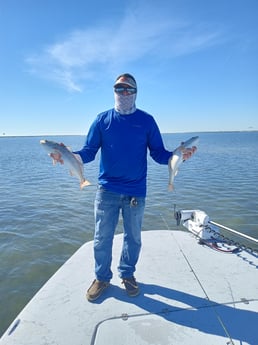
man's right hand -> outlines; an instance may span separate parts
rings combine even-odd
[[[58,152],[53,152],[55,153],[50,153],[50,157],[52,158],[54,166],[56,163],[64,164],[64,162],[60,153]]]

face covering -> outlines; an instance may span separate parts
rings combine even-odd
[[[128,114],[132,114],[136,109],[135,101],[136,99],[136,94],[126,95],[114,93],[115,97],[115,110],[121,114],[124,115]]]

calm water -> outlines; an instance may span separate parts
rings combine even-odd
[[[53,166],[50,159],[39,144],[40,137],[0,138],[0,193],[1,197],[0,208],[0,296],[1,300],[0,317],[0,335],[35,293],[69,256],[73,254],[84,242],[92,239],[94,230],[93,205],[97,181],[98,167],[98,160],[85,166],[85,175],[93,184],[80,192],[78,180],[70,175],[64,166]],[[175,193],[167,192],[168,171],[166,166],[161,166],[150,160],[149,165],[147,202],[143,230],[154,229],[174,228],[173,205],[177,204],[178,209],[202,209],[215,221],[257,238],[258,234],[258,186],[258,132],[164,134],[164,141],[167,148],[172,150],[181,142],[194,135],[200,135],[199,149],[194,158],[183,164],[175,180]],[[80,149],[84,142],[84,136],[67,136],[63,137],[50,137],[53,141],[63,142],[74,150]],[[123,230],[120,221],[118,231]]]

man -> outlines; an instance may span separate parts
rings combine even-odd
[[[83,163],[87,163],[95,159],[96,153],[101,150],[99,177],[99,184],[96,196],[94,209],[95,219],[94,254],[95,262],[95,279],[89,288],[86,296],[89,301],[93,301],[100,297],[109,284],[113,274],[111,268],[113,238],[118,221],[120,212],[122,213],[124,230],[123,246],[118,267],[118,271],[128,295],[132,297],[139,295],[139,289],[134,275],[141,247],[141,228],[145,205],[147,166],[147,149],[151,156],[157,163],[167,165],[172,152],[165,150],[159,129],[153,117],[145,112],[136,108],[135,102],[137,93],[137,85],[133,76],[127,73],[119,76],[114,85],[115,107],[99,114],[91,126],[88,133],[84,147],[80,151],[74,152],[81,159]],[[189,158],[195,149],[184,152],[184,159]]]

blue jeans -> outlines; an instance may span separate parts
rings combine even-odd
[[[111,270],[113,237],[114,237],[116,227],[118,223],[120,211],[120,209],[122,213],[124,230],[123,245],[118,268],[120,278],[132,277],[135,271],[135,267],[138,260],[141,247],[141,229],[145,203],[145,197],[133,197],[108,191],[101,186],[99,186],[96,195],[94,211],[95,217],[94,255],[95,261],[95,274],[97,279],[101,281],[110,281],[113,275]]]

